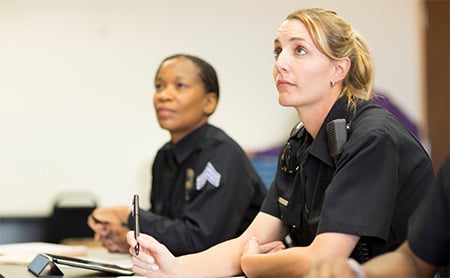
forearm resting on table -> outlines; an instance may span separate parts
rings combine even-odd
[[[177,262],[178,268],[182,270],[185,276],[194,277],[224,277],[238,275],[242,274],[242,271],[240,267],[240,257],[242,253],[245,240],[241,238],[234,238],[236,239],[229,240],[216,245],[202,252],[183,256],[177,258]]]
[[[249,277],[290,277],[295,276],[300,277],[308,270],[313,260],[308,253],[307,247],[295,247],[273,253],[253,255],[246,255],[241,258],[241,265],[246,276]]]
[[[325,259],[337,256],[341,256],[348,257],[359,238],[358,236],[338,233],[323,233],[316,236],[311,245],[303,247],[294,247],[272,253],[255,255],[245,254],[241,259],[241,266],[245,274],[249,277],[276,277],[303,276],[313,264]]]

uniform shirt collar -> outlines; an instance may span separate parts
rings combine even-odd
[[[334,162],[330,155],[328,147],[327,133],[326,128],[327,123],[335,119],[344,118],[348,121],[350,120],[352,112],[348,110],[347,101],[347,97],[340,97],[333,106],[322,125],[315,139],[312,143],[310,151],[310,154],[316,157],[330,166],[334,166]]]
[[[209,125],[210,124],[206,123],[183,138],[178,143],[174,144],[170,143],[170,142],[166,144],[164,148],[168,150],[172,150],[175,156],[177,164],[179,164],[186,160],[198,147],[200,145],[198,144],[204,136],[203,135]]]

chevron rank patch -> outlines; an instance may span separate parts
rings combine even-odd
[[[206,184],[208,182],[212,185],[216,187],[219,187],[220,183],[221,175],[214,167],[212,163],[208,162],[204,170],[197,176],[196,181],[196,188],[197,190],[201,190]]]

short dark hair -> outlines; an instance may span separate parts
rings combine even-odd
[[[219,83],[216,71],[213,66],[204,60],[196,56],[187,54],[182,54],[178,53],[180,54],[175,54],[167,57],[161,62],[156,72],[155,77],[155,83],[161,67],[163,63],[169,60],[182,57],[186,58],[193,62],[196,66],[197,65],[200,71],[199,75],[204,85],[206,92],[211,92],[216,93],[218,99],[219,97]]]

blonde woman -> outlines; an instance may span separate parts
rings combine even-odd
[[[136,240],[128,233],[134,271],[149,277],[200,277],[209,276],[214,277],[244,274],[249,277],[277,277],[300,276],[306,273],[312,264],[326,258],[338,256],[351,257],[361,262],[399,246],[406,238],[407,220],[427,191],[433,179],[433,169],[428,155],[420,143],[392,114],[371,102],[373,74],[373,64],[367,45],[361,36],[335,12],[319,8],[296,10],[288,15],[279,28],[274,40],[274,59],[273,76],[278,92],[279,105],[295,108],[301,123],[295,127],[280,154],[277,173],[259,213],[249,227],[241,236],[215,246],[203,252],[181,257],[173,257],[165,247],[151,237],[143,235]],[[133,248],[138,242],[144,251],[138,256],[133,255]],[[287,249],[280,243],[288,234],[292,242]]]

